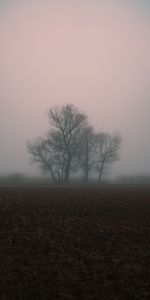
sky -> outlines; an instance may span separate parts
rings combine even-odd
[[[150,0],[124,0],[120,1],[114,0],[96,0],[80,1],[56,0],[26,1],[0,0],[0,142],[0,174],[7,174],[13,172],[21,172],[29,174],[40,174],[40,169],[30,164],[30,157],[26,148],[26,141],[34,139],[45,134],[49,128],[47,113],[49,108],[55,105],[62,105],[68,103],[72,103],[89,116],[89,122],[99,131],[106,131],[110,133],[120,131],[123,141],[120,153],[121,157],[120,161],[114,164],[111,169],[112,176],[123,174],[150,174],[150,139],[149,135],[150,115],[150,60],[149,56],[150,50]]]

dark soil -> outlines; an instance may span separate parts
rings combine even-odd
[[[141,300],[150,299],[150,187],[146,186],[128,187],[113,187],[108,186],[100,188],[25,188],[0,188],[0,299],[18,300],[31,299],[69,299],[99,299],[117,299],[124,300],[137,299]]]

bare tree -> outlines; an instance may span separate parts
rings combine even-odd
[[[101,183],[103,174],[106,166],[107,165],[116,161],[119,160],[119,154],[118,152],[120,148],[122,140],[120,134],[116,134],[112,135],[112,136],[106,133],[99,133],[98,135],[97,133],[96,143],[96,147],[95,152],[96,156],[95,165],[95,169],[98,173],[98,183]]]
[[[49,110],[48,114],[50,125],[54,128],[51,128],[45,138],[39,138],[34,142],[28,142],[27,145],[29,153],[32,155],[32,162],[38,162],[43,170],[50,173],[53,180],[54,181],[68,182],[69,180],[72,161],[76,151],[77,147],[78,132],[87,124],[87,117],[84,113],[80,113],[78,109],[71,104],[67,104],[66,106],[59,107],[55,107]]]
[[[67,104],[66,106],[62,106],[61,108],[57,107],[53,107],[55,108],[49,110],[49,115],[48,113],[50,125],[51,124],[56,130],[52,132],[57,142],[58,147],[58,151],[61,152],[64,158],[63,171],[64,177],[64,181],[67,182],[69,181],[71,166],[72,160],[75,154],[77,145],[78,133],[80,129],[84,127],[87,123],[87,116],[83,113],[82,113],[75,107],[71,104]]]
[[[121,144],[121,138],[119,134],[110,135],[106,133],[95,133],[93,127],[88,125],[88,119],[86,114],[81,112],[71,104],[60,107],[56,106],[49,110],[48,114],[50,126],[50,129],[44,138],[38,138],[33,142],[28,142],[27,144],[28,150],[32,157],[32,161],[39,163],[41,168],[46,172],[50,173],[51,177],[54,182],[68,182],[70,177],[70,172],[76,172],[79,170],[83,171],[85,183],[87,182],[92,171],[98,173],[98,182],[100,183],[105,169],[107,165],[119,159],[119,151]]]
[[[46,172],[50,172],[51,177],[54,182],[58,181],[57,180],[56,173],[57,173],[55,164],[54,155],[55,154],[50,147],[49,149],[49,145],[45,139],[39,137],[33,142],[27,142],[27,147],[29,152],[32,156],[32,162],[38,162],[42,170]]]
[[[77,149],[76,154],[78,161],[79,167],[83,170],[84,176],[84,181],[87,182],[88,182],[90,173],[91,172],[94,165],[95,149],[96,136],[94,132],[94,130],[92,126],[87,126],[83,128],[82,128],[79,133],[78,145]]]

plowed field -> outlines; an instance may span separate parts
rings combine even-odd
[[[150,186],[126,187],[108,186],[99,188],[30,188],[0,188],[0,299],[18,300],[31,299],[63,299],[87,299],[117,299],[124,300],[137,299],[141,300],[150,299]]]

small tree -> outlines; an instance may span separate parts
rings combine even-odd
[[[43,171],[47,173],[50,173],[52,179],[55,183],[57,180],[57,174],[58,170],[56,170],[56,164],[55,153],[53,152],[51,147],[49,147],[49,144],[46,139],[39,137],[33,142],[27,142],[27,146],[28,150],[32,157],[32,161],[33,163],[35,162],[39,163],[40,166]]]
[[[83,171],[84,175],[84,181],[87,182],[88,182],[90,174],[94,165],[95,149],[96,136],[94,132],[94,130],[92,126],[86,126],[79,132],[78,147],[76,153],[76,154],[78,161],[79,169],[80,167]]]
[[[107,165],[116,161],[119,160],[119,154],[118,152],[120,148],[122,140],[120,134],[116,134],[112,135],[112,136],[106,133],[98,133],[96,139],[96,151],[95,170],[97,171],[98,175],[98,183],[101,183],[103,174],[106,166]]]

